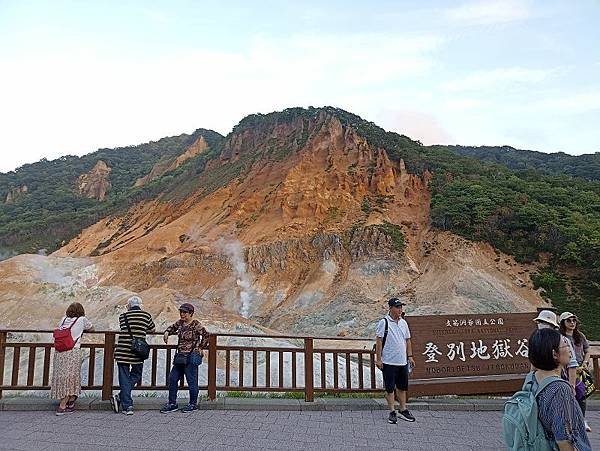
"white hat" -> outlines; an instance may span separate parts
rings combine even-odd
[[[576,315],[570,312],[564,312],[560,315],[559,319],[559,323],[561,323],[565,320],[572,317],[576,317]]]
[[[557,319],[556,315],[554,312],[547,310],[541,310],[538,315],[533,321],[536,322],[543,322],[551,325],[556,328],[558,328]]]
[[[127,303],[129,308],[136,307],[140,307],[142,304],[142,299],[138,296],[132,296],[128,299]]]

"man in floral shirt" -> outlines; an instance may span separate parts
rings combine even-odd
[[[164,340],[167,344],[169,335],[178,335],[177,351],[169,377],[169,401],[159,412],[168,413],[179,410],[177,403],[178,382],[184,374],[191,394],[189,404],[180,411],[187,413],[197,410],[198,386],[198,365],[202,363],[203,351],[208,345],[209,334],[198,320],[193,320],[194,306],[188,303],[184,303],[179,307],[180,319],[164,331]]]

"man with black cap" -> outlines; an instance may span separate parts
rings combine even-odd
[[[179,380],[185,375],[189,389],[190,399],[189,404],[180,410],[184,413],[189,413],[197,410],[198,388],[198,366],[202,363],[203,351],[208,345],[209,334],[199,321],[192,318],[195,310],[193,304],[185,303],[179,307],[180,319],[172,325],[168,327],[164,333],[164,342],[168,343],[168,336],[178,334],[177,351],[173,360],[173,365],[168,379],[169,393],[168,403],[159,412],[164,413],[170,413],[179,410],[177,402],[177,395]]]
[[[385,389],[385,397],[390,411],[388,422],[396,425],[398,417],[405,421],[414,422],[415,418],[406,407],[406,395],[408,388],[409,365],[414,368],[415,363],[412,352],[411,334],[407,323],[403,318],[403,307],[405,303],[398,298],[394,297],[388,300],[389,312],[387,316],[379,321],[376,328],[376,366],[382,370]],[[395,409],[395,396],[396,394],[400,405],[398,414]]]

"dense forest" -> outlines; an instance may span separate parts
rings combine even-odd
[[[433,174],[431,216],[432,226],[475,240],[484,240],[521,261],[536,262],[542,255],[547,263],[533,279],[557,305],[583,315],[592,335],[600,339],[600,321],[592,312],[600,307],[600,154],[572,156],[561,153],[546,154],[503,147],[426,146],[403,135],[387,131],[351,113],[333,107],[288,109],[281,112],[248,116],[233,128],[232,135],[254,127],[267,128],[282,122],[303,123],[288,146],[241,158],[203,174],[207,160],[218,157],[226,139],[217,133],[201,129],[190,135],[182,135],[136,146],[114,149],[103,149],[82,157],[68,156],[52,161],[43,160],[0,176],[0,254],[7,256],[16,253],[54,250],[85,227],[108,215],[123,211],[140,200],[160,197],[166,201],[177,201],[198,188],[210,192],[241,174],[248,158],[282,158],[301,147],[310,136],[305,124],[324,112],[337,117],[344,126],[353,128],[373,145],[385,149],[393,160],[403,159],[409,172],[422,174],[426,169]],[[104,203],[79,196],[75,188],[77,177],[90,170],[100,158],[112,168],[110,176],[112,187]],[[201,134],[211,149],[141,188],[133,188],[135,181],[149,172],[153,165],[181,154]],[[8,191],[26,185],[29,192],[10,203],[3,203]]]
[[[463,146],[446,146],[451,151],[459,155],[471,157],[490,162],[501,164],[513,170],[520,171],[532,170],[546,174],[559,175],[566,175],[583,178],[589,180],[599,180],[600,174],[600,152],[576,156],[570,155],[560,152],[549,154],[527,150],[520,150],[507,146],[496,147],[490,146],[473,147]]]

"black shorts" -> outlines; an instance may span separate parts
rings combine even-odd
[[[391,365],[383,363],[382,371],[385,389],[387,393],[393,393],[395,388],[396,388],[402,391],[408,391],[408,364],[400,366],[398,365]]]

